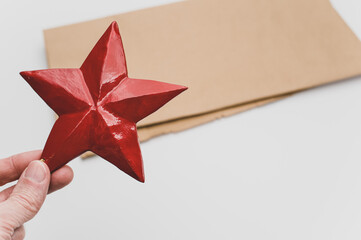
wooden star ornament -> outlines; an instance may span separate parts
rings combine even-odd
[[[126,62],[122,42],[117,23],[113,22],[96,44],[82,65],[79,69],[52,69],[33,71],[26,71],[19,73],[37,93],[59,116],[53,127],[43,150],[42,158],[49,167],[51,171],[55,171],[76,157],[87,151],[91,151],[97,154],[140,182],[144,182],[144,175],[142,158],[137,133],[136,123],[157,110],[187,88],[182,86],[149,80],[133,79],[128,77]]]

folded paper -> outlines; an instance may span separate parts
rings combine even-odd
[[[105,27],[113,20],[118,22],[126,51],[129,71],[132,76],[163,81],[189,86],[189,90],[170,103],[167,107],[138,123],[141,139],[148,139],[159,134],[181,130],[212,120],[224,115],[233,114],[276,99],[298,91],[347,78],[361,74],[361,43],[332,7],[328,0],[208,0],[195,0],[171,4],[108,17],[44,31],[49,68],[78,67]]]

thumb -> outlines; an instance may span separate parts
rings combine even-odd
[[[50,173],[48,167],[42,161],[32,161],[21,176],[12,193],[6,201],[0,204],[0,227],[12,231],[31,219],[35,216],[40,209],[44,201],[48,191],[50,180]]]

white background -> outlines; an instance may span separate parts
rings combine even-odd
[[[361,79],[360,77],[306,91],[281,101],[240,114],[213,122],[181,133],[162,136],[141,145],[145,162],[146,184],[138,183],[98,156],[87,160],[76,159],[70,163],[75,172],[74,182],[66,189],[49,196],[39,215],[27,225],[27,239],[39,240],[88,239],[244,239],[361,239]],[[0,157],[43,147],[54,120],[52,112],[17,73],[23,70],[43,69],[47,67],[42,33],[44,29],[171,2],[166,0],[108,0],[96,1],[0,0]],[[333,5],[361,40],[361,0],[332,0]]]

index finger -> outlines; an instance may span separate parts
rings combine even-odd
[[[0,159],[0,186],[2,186],[8,183],[18,179],[22,173],[29,164],[31,161],[40,159],[42,151],[40,150],[36,150],[34,151],[26,152],[11,156],[11,157]]]

